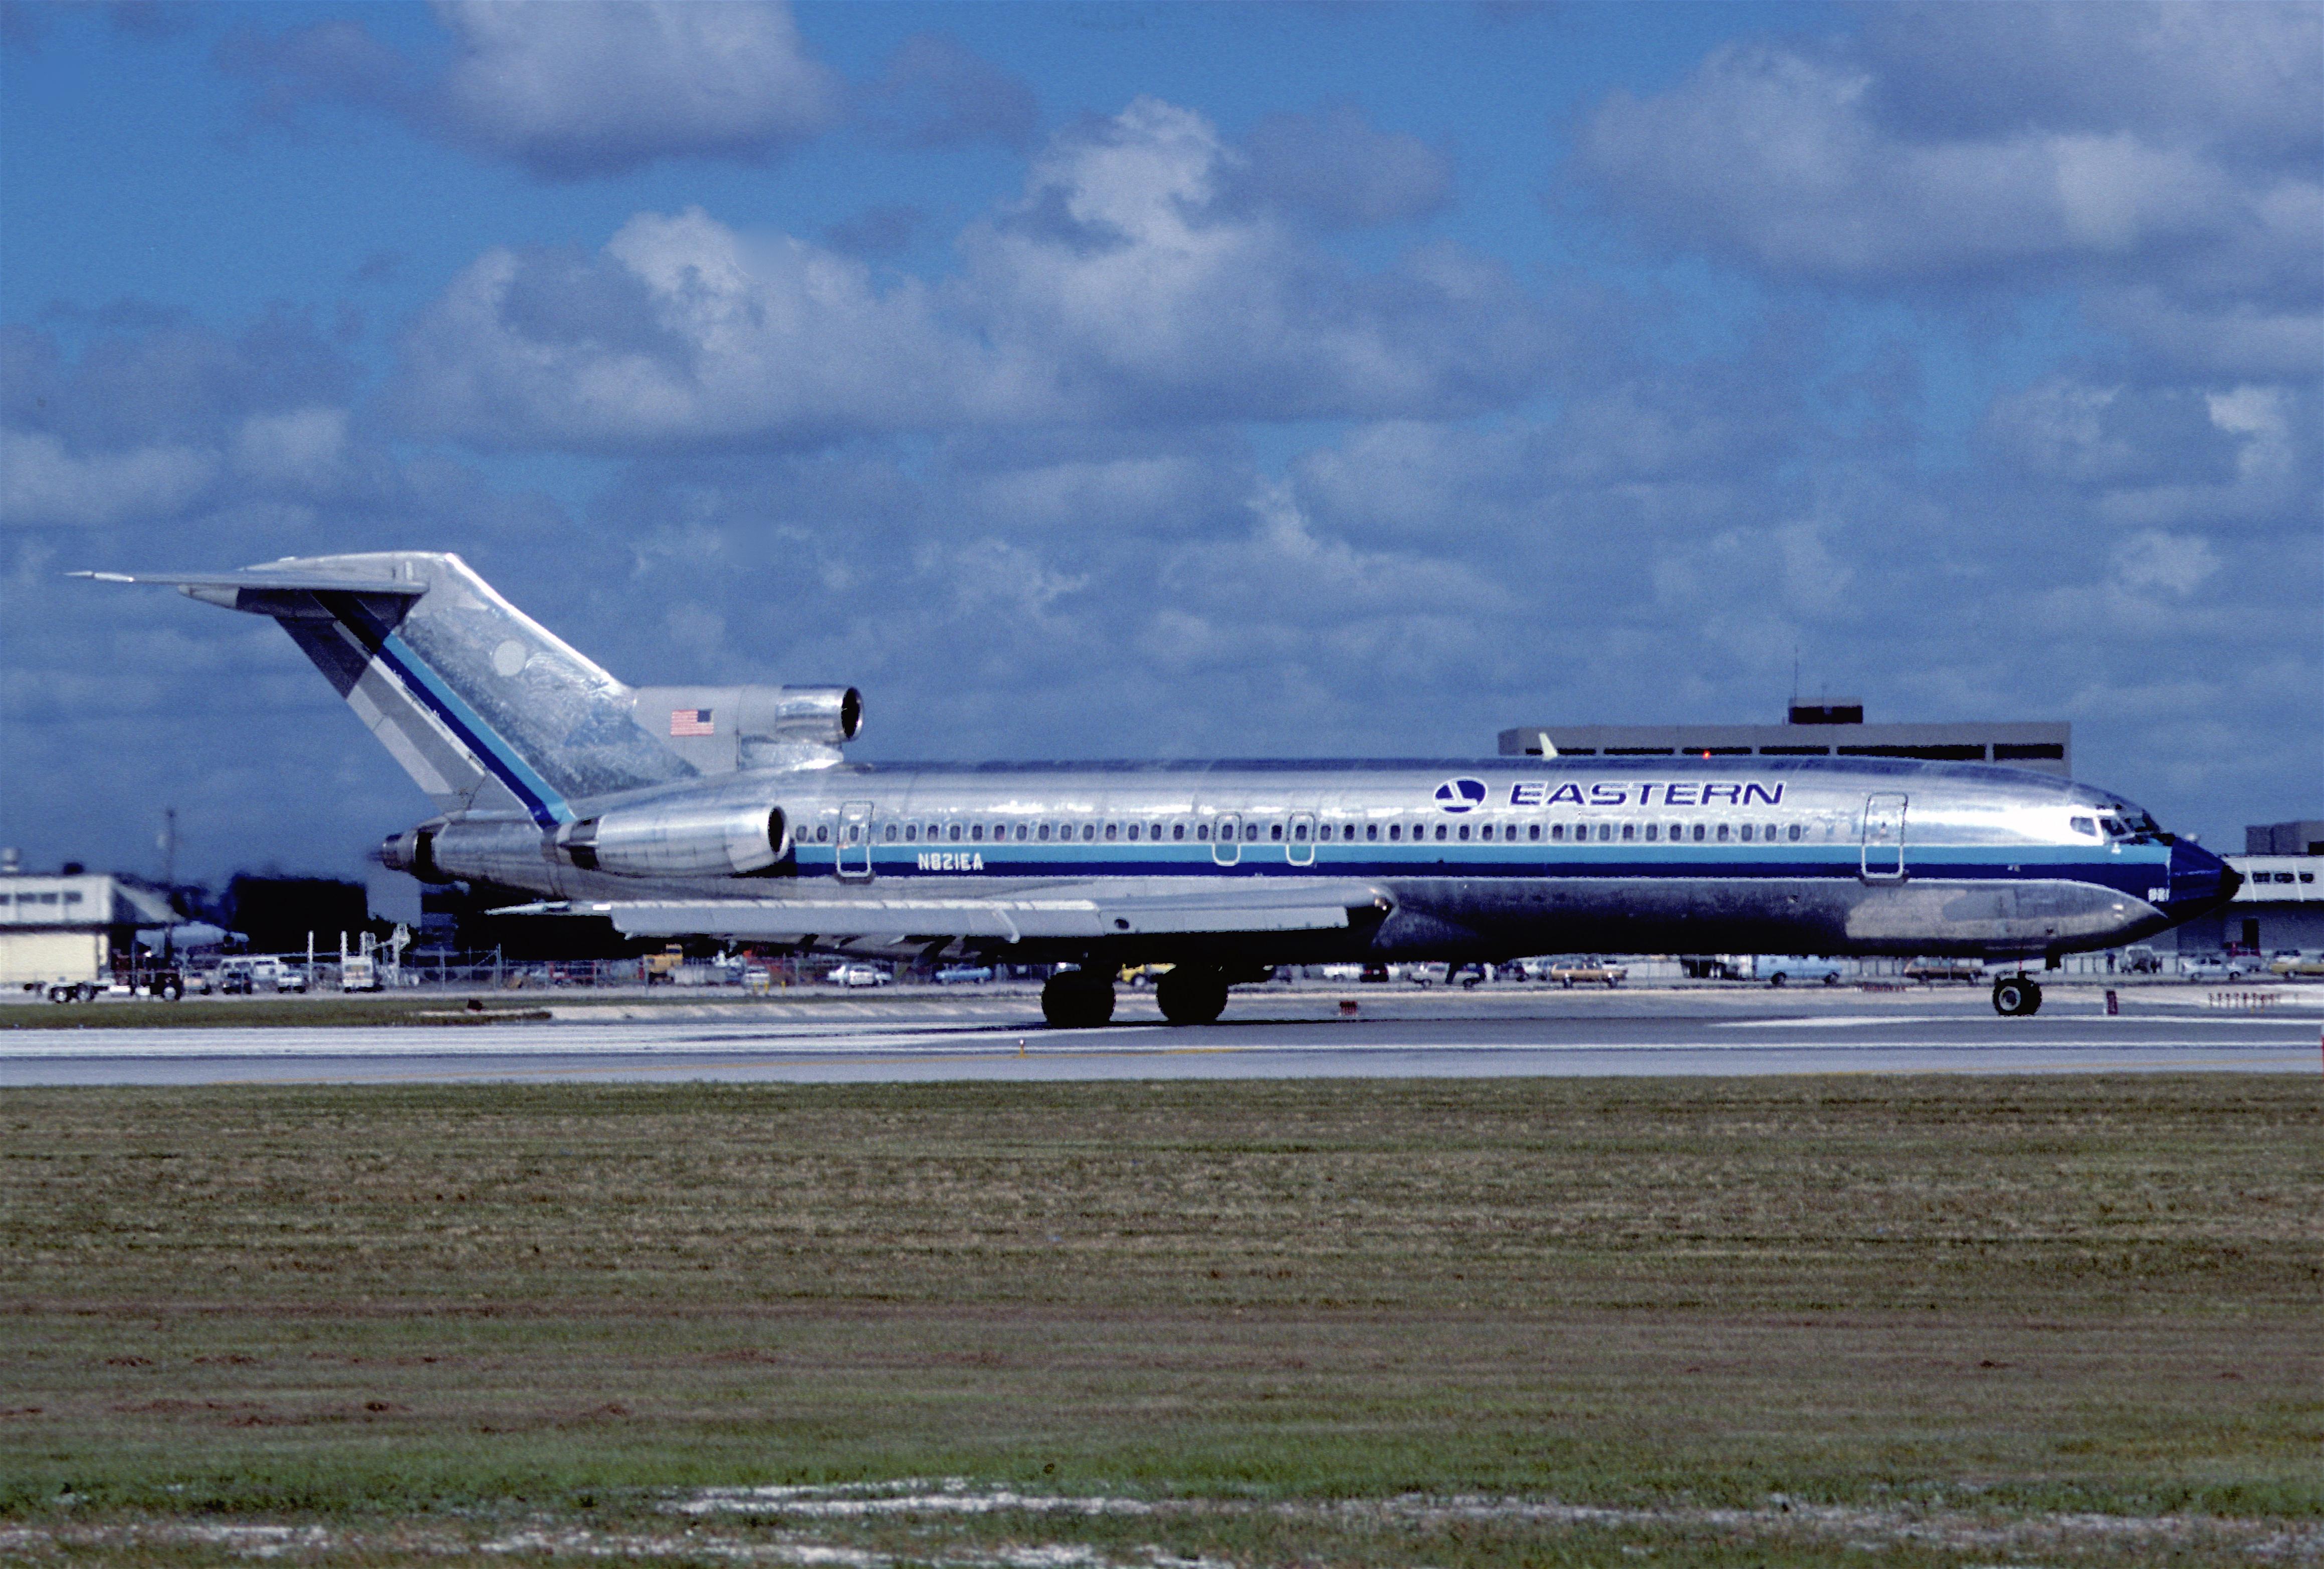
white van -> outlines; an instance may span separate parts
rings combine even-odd
[[[1758,955],[1752,957],[1752,977],[1774,987],[1815,982],[1830,987],[1840,984],[1845,975],[1842,961],[1817,956]]]

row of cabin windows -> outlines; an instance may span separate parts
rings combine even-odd
[[[1798,842],[1805,835],[1803,825],[1674,823],[1536,824],[1523,824],[1525,842],[1765,843]],[[1163,841],[1164,823],[1042,823],[992,824],[976,823],[926,824],[927,842],[1028,842]],[[1520,842],[1520,825],[1434,823],[1434,842]],[[1402,822],[1361,824],[1365,842],[1405,842],[1406,831]],[[889,822],[881,835],[887,843],[918,843],[920,824]],[[1323,825],[1314,835],[1321,842],[1357,840],[1359,824]],[[1307,843],[1312,828],[1305,819],[1289,824],[1287,836],[1294,843]],[[1240,840],[1255,843],[1262,838],[1262,824],[1250,821],[1240,826]],[[1191,836],[1196,842],[1210,842],[1213,828],[1208,821],[1193,824]],[[1168,840],[1187,841],[1190,826],[1181,820],[1168,825]],[[1287,837],[1285,823],[1265,824],[1267,839],[1280,843]],[[1414,824],[1408,832],[1411,842],[1430,838],[1429,824]],[[815,828],[815,842],[830,843],[828,824]],[[1220,825],[1220,840],[1235,837],[1235,825]],[[848,842],[861,842],[861,826],[851,827]]]

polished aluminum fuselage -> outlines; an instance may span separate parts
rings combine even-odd
[[[436,852],[446,871],[563,899],[781,900],[791,894],[939,889],[959,898],[1108,879],[1323,879],[1376,886],[1382,917],[1340,930],[1256,935],[1194,934],[1013,946],[1012,956],[1273,964],[1342,959],[1479,959],[1562,950],[2028,956],[2114,946],[2154,933],[2221,897],[2218,860],[2167,835],[2108,832],[2095,825],[2144,817],[2114,794],[2042,774],[1976,765],[1862,760],[1655,758],[1630,760],[835,766],[630,792],[588,809],[670,799],[749,803],[781,812],[788,843],[778,864],[744,877],[641,881],[572,866],[537,823],[505,818],[457,820],[443,828]],[[800,935],[808,946],[862,952],[874,946]],[[991,941],[961,939],[959,949],[996,951]]]

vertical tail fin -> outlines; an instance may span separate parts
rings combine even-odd
[[[204,602],[274,617],[442,811],[522,810],[543,826],[576,819],[573,799],[692,777],[697,771],[635,723],[631,689],[509,604],[455,554],[380,552],[285,559],[242,572],[205,576],[97,575],[115,580],[171,583]]]

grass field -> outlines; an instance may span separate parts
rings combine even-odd
[[[511,1552],[844,1564],[1348,1563],[1474,1566],[1615,1561],[1930,1564],[2304,1562],[2324,1557],[2324,1103],[2313,1079],[2207,1076],[769,1086],[11,1090],[0,1113],[0,1556],[90,1562],[221,1563],[259,1550],[333,1562],[507,1562]],[[859,1483],[872,1489],[744,1498],[710,1490]]]

